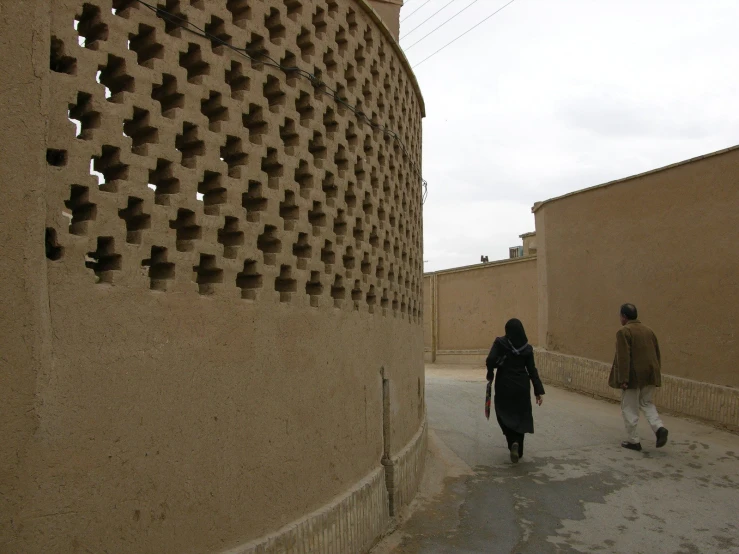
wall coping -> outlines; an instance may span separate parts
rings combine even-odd
[[[536,254],[522,257],[510,259],[497,260],[497,261],[481,263],[468,266],[464,266],[431,272],[424,273],[424,277],[429,276],[451,274],[464,272],[484,269],[490,267],[495,267],[512,264],[534,261],[537,259]]]
[[[368,14],[378,26],[388,40],[399,57],[402,65],[406,71],[418,97],[422,117],[426,117],[426,113],[425,102],[419,84],[408,59],[400,45],[391,32],[383,20],[366,0],[355,0]]]
[[[738,145],[678,162],[644,172],[575,191],[543,201],[535,203],[532,208],[532,213],[535,213],[543,207],[560,200],[592,191],[621,184],[636,179],[700,161],[713,157],[718,156],[734,151],[739,150],[739,145]]]

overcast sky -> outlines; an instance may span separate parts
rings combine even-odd
[[[425,271],[478,263],[482,254],[493,260],[508,257],[508,247],[521,243],[517,235],[534,230],[533,202],[739,144],[739,0],[518,0],[428,61],[414,68],[426,102],[427,116],[424,122],[423,172],[430,189],[424,212]],[[407,0],[401,12],[401,44],[413,66],[505,4],[509,0],[478,0],[462,14],[416,45],[410,46],[474,0],[455,0],[427,23],[409,32],[451,0]]]

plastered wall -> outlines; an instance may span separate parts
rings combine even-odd
[[[1,386],[9,417],[2,418],[0,551],[5,552],[222,552],[273,532],[330,502],[382,467],[381,460],[408,450],[423,422],[423,363],[420,163],[422,98],[397,46],[363,2],[152,1],[168,11],[165,19],[136,0],[36,0],[2,7],[2,106],[9,115],[2,131],[3,187],[1,269],[5,278]],[[407,500],[414,466],[406,463],[397,486]],[[346,103],[398,135],[381,131],[347,108]],[[183,19],[209,33],[205,38],[183,29]],[[223,42],[253,52],[255,62],[228,48]],[[288,68],[298,66],[316,77],[311,82]],[[270,68],[266,54],[284,68]]]
[[[719,385],[739,387],[739,372],[735,369],[739,348],[736,337],[739,314],[739,267],[736,254],[739,217],[739,148],[735,148],[535,205],[538,250],[539,292],[539,338],[548,350],[611,363],[613,356],[620,304],[627,302],[636,304],[642,321],[653,328],[660,340],[664,372],[674,376]]]
[[[432,316],[428,315],[424,329],[425,350],[433,349],[437,352],[464,351],[487,351],[496,337],[504,334],[504,325],[507,320],[516,317],[523,322],[531,344],[538,345],[537,298],[537,261],[535,257],[505,261],[434,273],[425,275],[424,314],[435,313],[435,325]]]

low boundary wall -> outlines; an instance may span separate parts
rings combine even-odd
[[[731,428],[735,430],[739,429],[739,389],[701,382],[663,374],[661,385],[654,400],[658,407],[682,415],[699,418]],[[608,378],[611,368],[610,364],[584,358],[556,353],[542,349],[536,349],[536,361],[540,376],[545,381],[579,391],[614,400],[620,400],[621,396],[620,391],[608,387]]]

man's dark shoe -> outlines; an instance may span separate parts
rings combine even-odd
[[[621,447],[628,449],[636,451],[642,451],[642,447],[640,443],[631,443],[627,441],[625,441],[621,443]]]
[[[656,435],[657,438],[656,447],[659,448],[663,447],[667,442],[668,436],[668,429],[662,427],[657,430]]]

